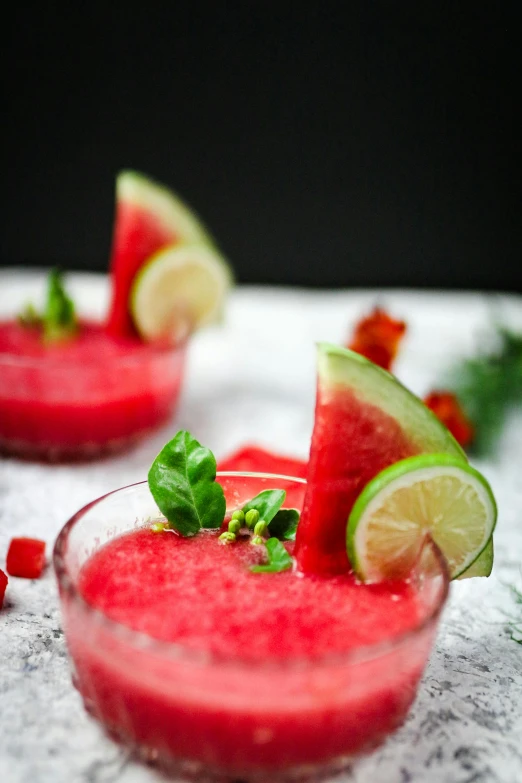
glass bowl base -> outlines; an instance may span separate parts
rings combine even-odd
[[[191,759],[175,758],[146,745],[137,743],[118,727],[109,725],[100,721],[93,704],[87,699],[83,698],[84,707],[91,717],[100,724],[109,738],[128,749],[136,760],[161,772],[167,776],[188,783],[319,783],[332,780],[349,772],[357,758],[371,752],[383,743],[383,739],[373,742],[361,750],[357,757],[349,756],[340,757],[320,764],[302,764],[281,769],[268,768],[241,770],[228,770],[210,767],[204,763]]]
[[[0,455],[4,457],[12,457],[23,460],[53,463],[87,462],[129,450],[156,431],[156,427],[137,432],[127,436],[102,442],[88,442],[73,444],[53,444],[41,442],[32,442],[19,439],[3,438],[0,434]]]

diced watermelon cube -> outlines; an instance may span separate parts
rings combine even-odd
[[[45,542],[40,540],[24,537],[12,538],[8,551],[6,561],[7,572],[12,576],[28,578],[40,578],[45,565]]]
[[[425,405],[432,410],[439,419],[448,429],[460,445],[465,449],[472,442],[474,435],[474,428],[471,422],[467,417],[456,395],[450,392],[440,391],[433,391],[424,398]]]
[[[398,352],[400,344],[406,332],[406,322],[392,318],[384,309],[377,307],[369,315],[361,319],[356,325],[352,339],[348,347],[386,370],[391,370],[393,362]]]
[[[8,581],[7,575],[0,569],[0,609],[2,608],[3,602],[4,597]]]

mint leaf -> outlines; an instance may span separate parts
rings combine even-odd
[[[495,450],[509,411],[521,406],[522,400],[522,333],[513,332],[503,327],[498,327],[492,335],[494,346],[487,347],[475,356],[455,364],[446,375],[445,384],[454,391],[475,428],[475,434],[469,451],[477,456],[486,456]]]
[[[21,325],[27,328],[35,328],[42,329],[45,341],[50,342],[71,337],[77,330],[78,326],[73,301],[67,294],[63,285],[62,274],[59,270],[53,269],[49,274],[47,282],[47,296],[45,308],[43,314],[39,314],[32,303],[28,303],[19,315],[18,320]]]
[[[44,311],[40,314],[31,302],[26,305],[18,317],[18,322],[23,326],[30,329],[37,328],[42,329],[45,340],[49,342],[70,337],[78,330],[78,324],[73,301],[67,294],[63,284],[62,273],[57,269],[52,269],[47,279],[47,297]]]
[[[47,299],[45,309],[42,318],[45,339],[51,341],[63,339],[71,336],[77,330],[77,323],[73,301],[67,294],[63,284],[62,273],[56,269],[52,269],[49,275],[48,284]]]
[[[168,521],[170,526],[184,536],[193,536],[202,528],[220,528],[225,516],[226,503],[222,487],[215,482],[216,474],[216,460],[211,451],[203,446],[188,432],[181,430],[165,446],[153,462],[148,474],[148,482],[151,493],[159,508]]]
[[[507,624],[510,635],[510,639],[522,646],[522,591],[518,589],[515,585],[507,584],[506,586],[511,591],[513,599],[517,607],[516,613],[512,614],[504,613],[508,620]]]
[[[268,523],[272,520],[279,510],[286,497],[286,490],[264,490],[247,503],[242,509],[245,514],[252,509],[259,511],[259,519]]]
[[[276,538],[269,538],[266,542],[266,546],[268,558],[267,564],[251,566],[250,569],[253,573],[275,573],[284,571],[292,567],[293,559],[288,553],[281,541]]]
[[[269,523],[269,531],[272,536],[284,540],[295,540],[297,527],[300,516],[298,509],[280,509]]]

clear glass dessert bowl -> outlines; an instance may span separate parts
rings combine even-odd
[[[106,334],[102,326],[93,322],[81,322],[79,335],[56,345],[46,345],[38,334],[17,325],[15,320],[0,322],[0,453],[41,460],[69,460],[93,458],[126,448],[169,420],[175,410],[181,386],[186,348],[186,339],[174,345],[146,344],[134,338],[117,339]]]
[[[140,757],[193,780],[211,779],[252,781],[315,780],[348,766],[356,757],[376,747],[402,724],[413,701],[435,637],[438,620],[448,593],[448,575],[444,560],[434,543],[428,538],[407,581],[415,600],[416,614],[409,626],[397,633],[384,629],[379,642],[354,647],[349,638],[337,639],[333,651],[299,653],[255,655],[246,644],[226,653],[218,649],[210,631],[206,641],[203,618],[198,644],[177,643],[139,630],[116,620],[86,599],[79,588],[85,564],[109,542],[116,545],[130,534],[146,529],[160,514],[145,482],[115,491],[85,506],[67,522],[56,542],[54,554],[64,629],[75,683],[87,709],[111,735],[133,749]],[[274,648],[279,634],[292,644],[304,621],[294,594],[306,588],[309,597],[325,589],[334,599],[342,579],[308,589],[305,577],[291,572],[280,574],[242,577],[246,588],[235,600],[243,603],[246,618],[253,600],[268,602],[264,632],[270,632],[270,611],[274,618]],[[286,506],[301,508],[306,483],[301,479],[229,472],[218,474],[230,510],[239,507],[264,489],[277,487],[287,489]],[[188,553],[184,568],[198,567],[201,580],[203,538],[193,564],[190,559],[191,544],[202,535],[182,540]],[[166,623],[176,623],[179,602],[190,598],[181,596],[164,607]],[[234,583],[223,570],[223,589],[234,590]],[[274,600],[274,585],[291,583],[293,592],[283,588]],[[353,582],[351,594],[371,589]],[[277,626],[281,610],[290,621]],[[140,571],[138,590],[147,589]],[[212,606],[202,612],[210,623]],[[171,532],[158,535],[179,538]],[[222,611],[222,605],[216,602],[216,612]]]

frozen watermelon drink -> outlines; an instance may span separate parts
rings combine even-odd
[[[319,346],[318,403],[306,479],[258,473],[216,472],[215,456],[186,431],[179,431],[152,462],[147,481],[114,492],[86,506],[69,521],[57,540],[54,558],[61,599],[64,627],[76,684],[89,711],[115,736],[145,757],[200,781],[205,774],[258,781],[318,779],[378,745],[405,720],[428,658],[451,578],[489,573],[496,508],[488,482],[468,464],[438,420],[389,374],[347,350],[324,344]],[[332,416],[341,439],[328,426]],[[252,449],[241,458],[260,459]],[[438,452],[428,451],[429,442],[437,444]]]
[[[223,544],[220,530],[206,530],[190,538],[157,529],[152,522],[160,514],[145,482],[114,492],[79,512],[66,526],[56,545],[55,556],[62,606],[63,622],[76,685],[89,712],[112,734],[146,758],[198,779],[204,772],[225,773],[248,780],[272,781],[307,772],[311,776],[345,766],[350,758],[374,748],[402,723],[413,700],[431,647],[447,588],[447,570],[435,547],[428,544],[408,578],[371,586],[358,583],[351,572],[333,577],[299,575],[292,567],[278,572],[254,573],[250,568],[264,561],[264,547],[245,541]],[[234,474],[216,476],[226,499],[227,515],[260,492],[284,485],[291,491],[294,505],[302,496],[306,484],[278,477]],[[292,541],[282,545],[291,554]]]
[[[46,343],[37,329],[26,328],[16,321],[0,322],[0,451],[25,457],[45,459],[69,459],[93,457],[127,447],[168,420],[174,411],[182,379],[186,342],[170,345],[146,343],[133,336],[109,336],[101,324],[81,321],[75,338]]]
[[[116,212],[110,270],[111,304],[105,321],[97,323],[83,319],[66,290],[62,276],[57,270],[50,272],[44,306],[38,311],[30,302],[13,317],[0,317],[0,452],[32,458],[51,459],[87,458],[124,448],[167,421],[174,413],[181,386],[187,339],[198,328],[219,318],[231,280],[229,269],[198,218],[171,191],[134,172],[125,171],[117,177]]]

